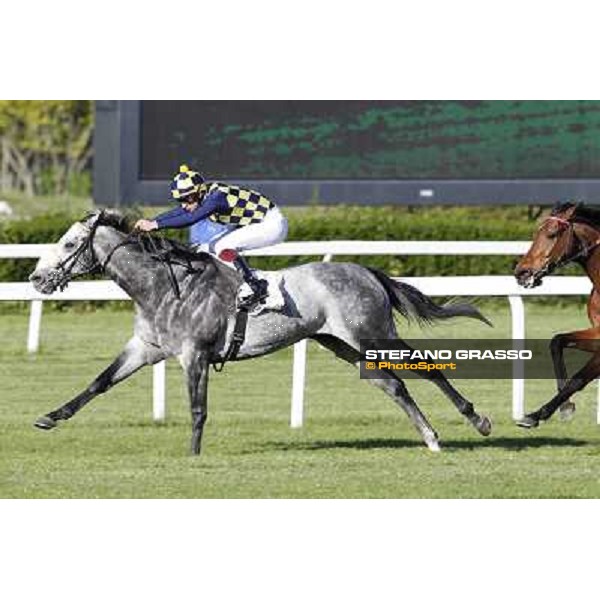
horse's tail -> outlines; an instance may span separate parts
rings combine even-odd
[[[414,319],[421,325],[430,324],[437,320],[447,319],[460,316],[478,319],[491,327],[494,325],[474,307],[468,303],[447,303],[443,305],[438,305],[430,298],[411,285],[394,280],[378,269],[369,268],[369,270],[385,288],[393,307],[409,321]]]

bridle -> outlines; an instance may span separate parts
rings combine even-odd
[[[67,257],[56,265],[55,270],[58,271],[57,286],[61,291],[65,289],[69,282],[83,276],[94,273],[103,272],[106,265],[107,261],[102,266],[95,253],[93,242],[96,231],[99,224],[99,219],[96,219],[90,228],[90,231],[82,243]],[[89,248],[92,259],[92,263],[90,267],[80,273],[74,274],[71,272],[81,257]]]
[[[164,264],[167,269],[171,286],[177,299],[181,298],[179,286],[172,265],[184,266],[189,274],[199,271],[192,266],[191,257],[186,257],[185,263],[174,260],[173,255],[176,246],[169,240],[164,240],[172,244],[170,248],[162,249],[157,246],[155,238],[150,234],[146,234],[142,232],[133,231],[126,235],[125,239],[114,246],[108,253],[104,261],[99,261],[94,248],[94,239],[98,226],[103,224],[98,217],[89,228],[89,233],[80,245],[68,256],[54,268],[58,272],[57,281],[57,286],[62,292],[69,282],[85,275],[100,273],[104,273],[116,250],[124,246],[135,243],[139,244],[144,252],[155,260]],[[91,255],[91,266],[76,275],[71,272],[81,257],[88,249]],[[150,250],[146,248],[143,239],[147,239]]]
[[[600,236],[590,244],[588,245],[578,236],[575,230],[575,222],[556,216],[550,216],[544,221],[552,220],[558,222],[564,229],[568,229],[570,237],[569,243],[574,247],[575,251],[571,254],[564,256],[556,262],[550,262],[536,274],[540,278],[549,274],[555,270],[564,266],[569,263],[579,261],[586,262],[591,254],[600,244]]]

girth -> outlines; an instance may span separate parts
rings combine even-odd
[[[223,370],[226,362],[235,360],[239,351],[245,340],[247,322],[248,320],[248,308],[244,307],[238,307],[236,313],[234,327],[230,343],[228,348],[220,362],[213,363],[213,367],[215,371],[220,372]]]

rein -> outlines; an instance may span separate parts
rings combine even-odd
[[[98,218],[93,224],[87,237],[76,250],[57,265],[56,269],[60,274],[58,286],[61,291],[73,280],[92,273],[104,273],[115,252],[120,248],[132,244],[139,244],[143,252],[151,258],[163,264],[167,270],[171,286],[177,299],[181,300],[181,295],[179,285],[173,269],[173,265],[183,266],[189,274],[199,271],[193,267],[190,257],[186,256],[184,262],[176,261],[173,255],[176,250],[174,243],[169,240],[164,240],[172,245],[168,248],[161,248],[157,245],[156,240],[150,233],[146,235],[141,232],[133,231],[127,234],[125,239],[112,248],[103,262],[98,259],[95,252],[93,242],[98,226],[102,224]],[[92,257],[92,265],[80,273],[72,274],[72,270],[80,258],[88,248]],[[143,240],[147,240],[150,250],[146,248]]]
[[[97,272],[104,273],[112,257],[119,248],[132,244],[139,244],[144,254],[164,265],[167,270],[171,286],[177,299],[181,300],[181,295],[179,285],[173,269],[174,265],[185,267],[188,273],[199,272],[192,264],[191,257],[182,252],[182,256],[176,256],[177,247],[171,240],[160,238],[171,247],[159,247],[156,238],[150,234],[134,231],[127,234],[125,239],[114,246],[108,253],[104,261],[100,261],[95,252],[93,242],[98,226],[103,224],[98,218],[90,228],[89,234],[77,249],[57,265],[56,269],[60,274],[58,286],[62,291],[70,281],[88,274]],[[245,340],[245,334],[248,317],[248,309],[238,307],[231,339],[228,347],[222,358],[217,362],[213,363],[214,370],[218,372],[222,371],[226,362],[234,360]],[[91,266],[81,273],[73,275],[71,271],[88,248],[92,257]],[[148,251],[144,242],[151,247]],[[176,259],[183,258],[184,262]]]

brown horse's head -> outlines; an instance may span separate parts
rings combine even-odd
[[[531,246],[527,253],[522,257],[515,268],[514,273],[519,285],[530,288],[540,285],[544,276],[550,273],[559,265],[565,262],[576,252],[577,238],[575,234],[573,218],[578,207],[570,202],[556,206],[550,215],[544,219],[536,232]]]

